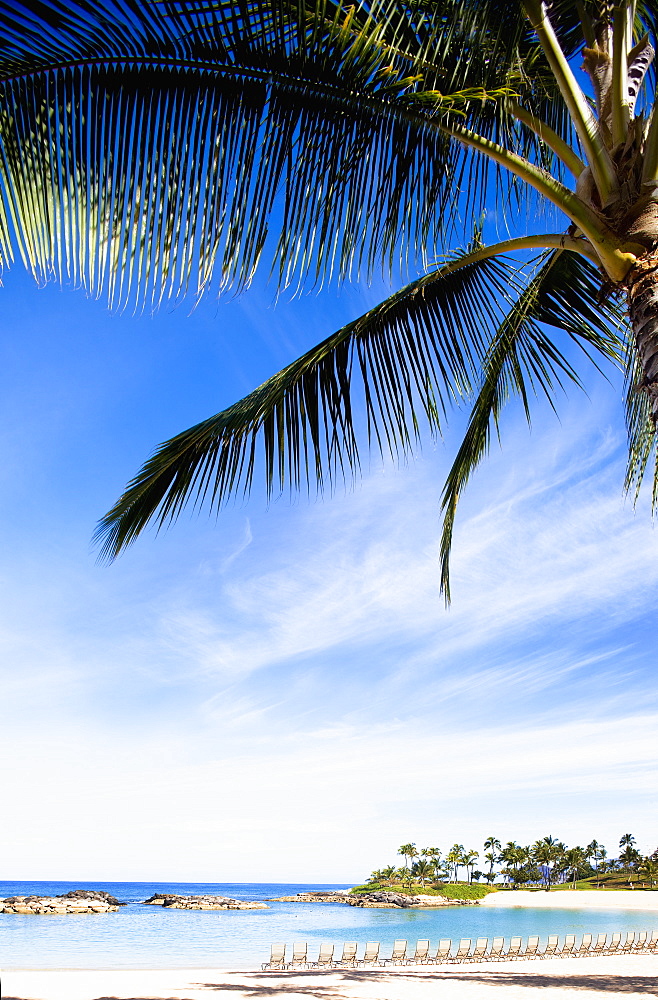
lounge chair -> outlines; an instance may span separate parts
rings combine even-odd
[[[451,960],[453,962],[462,962],[468,959],[471,946],[471,939],[461,939],[459,943],[458,949],[455,955]]]
[[[428,961],[430,942],[429,940],[419,940],[417,943],[414,955],[409,957],[407,961],[417,964],[426,964]]]
[[[605,933],[600,933],[597,937],[596,941],[592,950],[592,954],[601,954],[605,952],[606,948],[607,934]]]
[[[585,933],[582,937],[581,943],[575,954],[581,956],[590,952],[591,948],[592,940],[592,933]]]
[[[407,940],[396,940],[394,943],[393,950],[390,959],[384,961],[394,964],[403,964],[406,960]]]
[[[327,968],[333,966],[334,944],[321,944],[317,961],[309,964],[316,968]]]
[[[504,951],[505,937],[494,937],[491,948],[487,956],[487,960],[500,960],[504,958]]]
[[[613,954],[619,951],[621,947],[621,932],[614,932],[612,935],[611,940],[606,949],[606,954]]]
[[[298,942],[293,944],[293,951],[292,958],[287,968],[297,968],[306,967],[307,963],[307,943],[300,943]]]
[[[651,937],[646,946],[646,950],[652,953],[658,951],[658,930],[654,930],[651,935]]]
[[[358,944],[357,942],[348,942],[343,944],[343,951],[340,959],[334,964],[341,966],[349,966],[354,967],[356,964],[356,960]]]
[[[488,938],[478,938],[476,941],[475,947],[472,953],[468,956],[468,961],[478,961],[483,960],[488,946]]]
[[[285,969],[286,966],[285,961],[286,943],[277,943],[271,945],[271,956],[269,962],[263,963],[261,968],[264,970],[279,969]]]
[[[379,961],[380,942],[368,942],[365,947],[365,951],[363,957],[358,964],[362,965],[371,965],[380,964]]]
[[[564,943],[561,950],[559,952],[559,957],[566,957],[570,955],[574,952],[575,946],[576,936],[573,934],[566,935]]]
[[[642,931],[638,933],[632,947],[632,951],[636,952],[645,950],[647,945],[648,931]]]
[[[511,960],[518,958],[521,951],[522,939],[519,935],[511,938],[509,948],[504,958]]]
[[[519,955],[519,958],[529,958],[536,957],[537,955],[539,943],[539,936],[529,936],[528,939],[525,950]]]
[[[559,942],[559,935],[549,935],[547,941],[546,947],[539,957],[543,959],[555,956],[558,950]]]
[[[441,939],[437,947],[435,954],[431,956],[430,961],[435,964],[440,964],[449,961],[450,953],[452,944],[451,939]]]
[[[635,931],[629,931],[626,935],[626,939],[618,950],[623,953],[627,953],[632,950],[635,937]]]

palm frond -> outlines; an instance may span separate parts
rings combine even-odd
[[[211,510],[251,488],[258,466],[263,468],[266,491],[331,486],[341,477],[352,477],[359,470],[359,439],[362,431],[372,448],[396,456],[412,449],[423,421],[433,432],[440,429],[446,409],[456,400],[469,394],[487,350],[490,330],[498,328],[507,310],[515,280],[515,268],[503,259],[469,260],[473,247],[397,293],[302,356],[236,404],[161,445],[99,525],[97,536],[104,556],[112,558],[133,541],[151,520],[160,527],[175,519],[186,504],[206,504]]]
[[[628,442],[628,456],[625,483],[626,492],[631,494],[633,502],[637,503],[642,485],[650,465],[653,461],[653,474],[651,488],[651,506],[654,513],[658,510],[658,436],[651,414],[650,397],[640,387],[643,379],[640,362],[635,349],[629,341],[628,348],[629,355],[625,391],[625,405]]]
[[[537,86],[528,68],[542,65],[517,0],[441,0],[432,4],[379,0],[347,6],[327,0],[229,0],[177,2],[162,0],[34,0],[0,3],[0,254],[8,260],[13,243],[38,278],[67,277],[120,306],[132,300],[155,307],[162,298],[248,284],[262,258],[275,270],[282,284],[420,263],[448,238],[463,216],[480,216],[494,182],[505,197],[537,199],[506,174],[444,135],[436,126],[457,117],[484,135],[545,163],[545,150],[506,113],[503,95],[513,93],[566,134],[567,118],[547,72]]]
[[[546,331],[545,326],[551,326],[567,333],[595,364],[605,359],[621,367],[625,354],[624,342],[617,334],[621,315],[612,302],[600,301],[601,275],[589,262],[580,257],[557,250],[547,254],[536,272],[495,333],[483,365],[481,381],[471,412],[465,435],[446,480],[442,494],[443,526],[441,544],[441,588],[448,603],[450,599],[449,562],[458,502],[469,480],[489,449],[492,433],[499,433],[499,421],[506,403],[513,397],[520,397],[527,419],[530,424],[532,396],[543,395],[555,409],[557,391],[562,388],[565,380],[580,386],[580,378],[572,364]]]

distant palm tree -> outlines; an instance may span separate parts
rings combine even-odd
[[[494,880],[495,876],[493,872],[493,865],[499,861],[499,856],[492,851],[487,851],[484,856],[489,865],[489,871],[485,877],[490,881]]]
[[[607,854],[606,848],[599,844],[593,855],[595,860],[596,872],[596,880],[597,888],[600,884],[599,877],[601,869],[604,865]]]
[[[458,873],[459,869],[463,864],[464,848],[462,844],[455,843],[446,856],[446,861],[452,866],[454,877],[454,881],[458,882]]]
[[[415,879],[423,886],[432,876],[434,869],[433,865],[429,861],[421,859],[416,862],[412,867],[411,871]]]
[[[407,843],[398,848],[397,854],[405,856],[405,866],[409,869],[409,861],[418,856],[418,852],[414,843]]]
[[[469,884],[472,880],[472,874],[475,863],[479,857],[479,852],[475,850],[471,850],[464,852],[462,862],[467,869]]]
[[[420,853],[422,857],[428,860],[433,870],[434,875],[436,876],[440,865],[441,852],[439,848],[435,847],[426,847],[421,849]]]
[[[647,877],[654,886],[656,883],[656,878],[658,875],[658,861],[653,859],[652,857],[647,857],[642,860],[639,866],[640,873]]]
[[[639,851],[629,844],[619,855],[619,860],[626,870],[631,871],[634,866],[637,866],[641,859]]]
[[[579,872],[586,860],[585,851],[580,847],[576,846],[567,850],[564,854],[564,859],[566,866],[566,871],[572,875],[573,881],[573,888],[575,889],[576,880]]]
[[[620,848],[627,847],[632,847],[636,843],[636,839],[632,834],[626,833],[620,838],[619,845]]]
[[[547,891],[550,889],[553,868],[562,856],[564,851],[564,846],[551,836],[548,836],[534,843],[532,850],[532,855],[535,862],[543,867],[543,876]]]

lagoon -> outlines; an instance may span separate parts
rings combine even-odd
[[[623,909],[560,908],[560,894],[555,893],[556,908],[500,908],[492,906],[456,906],[430,910],[366,909],[337,904],[270,903],[271,909],[259,911],[187,911],[140,905],[140,901],[163,889],[180,894],[214,894],[258,900],[305,891],[344,888],[348,885],[259,883],[17,882],[0,882],[0,897],[35,894],[46,895],[66,892],[73,888],[104,889],[128,904],[117,913],[73,916],[40,916],[0,914],[0,966],[7,968],[76,968],[155,969],[196,968],[255,969],[267,959],[272,941],[308,941],[310,956],[314,957],[321,942],[328,941],[342,947],[344,940],[358,940],[361,951],[367,939],[381,941],[383,955],[389,954],[395,938],[430,939],[434,944],[441,938],[540,934],[543,944],[548,934],[650,930],[658,926],[658,913]]]

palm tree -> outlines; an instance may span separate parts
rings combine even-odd
[[[386,453],[407,453],[423,428],[438,432],[453,400],[470,400],[470,422],[443,491],[442,587],[449,597],[448,562],[457,501],[489,443],[507,398],[519,397],[529,417],[534,393],[556,400],[562,382],[580,383],[583,373],[566,346],[574,342],[596,360],[627,365],[630,445],[627,485],[635,493],[655,453],[658,406],[658,315],[654,291],[657,255],[658,115],[651,115],[656,83],[652,63],[658,16],[650,0],[554,0],[549,9],[539,0],[357,0],[266,0],[248,5],[234,0],[0,0],[0,264],[20,256],[37,278],[66,277],[115,304],[157,307],[163,300],[248,285],[259,266],[272,270],[280,286],[290,288],[387,270],[413,279],[372,310],[331,335],[237,403],[160,445],[98,527],[104,555],[114,557],[150,523],[166,525],[189,503],[218,508],[261,475],[268,491],[327,485],[358,472],[361,411],[369,444]],[[520,231],[490,246],[474,223],[495,196],[497,214],[533,220],[555,215],[557,229]],[[628,317],[632,333],[614,331],[618,314]],[[460,228],[461,250],[447,246]],[[585,75],[574,69],[582,49]]]
[[[420,884],[423,885],[431,878],[435,867],[428,861],[420,858],[412,867],[411,871],[413,875]]]
[[[631,849],[636,842],[636,838],[628,833],[621,836],[619,843],[619,847],[622,848],[626,847]]]
[[[390,883],[393,879],[395,875],[396,871],[395,866],[387,865],[381,872],[382,876],[385,881]]]
[[[639,865],[639,871],[650,880],[652,885],[656,885],[656,878],[658,875],[658,862],[651,857],[645,857]]]
[[[597,888],[600,884],[599,879],[600,871],[605,865],[605,860],[607,856],[607,850],[601,845],[599,845],[593,854],[595,860],[596,878]]]
[[[472,874],[475,863],[479,857],[479,852],[474,850],[471,850],[464,852],[462,862],[467,869],[469,884],[472,880]]]
[[[566,870],[572,875],[573,883],[573,889],[575,889],[576,881],[579,870],[582,868],[586,860],[586,852],[580,847],[574,847],[567,850],[564,855],[564,859],[566,864]]]
[[[464,848],[462,844],[455,843],[446,856],[446,860],[452,867],[455,882],[458,882],[458,873],[459,869],[464,863]]]
[[[489,851],[484,854],[485,859],[489,864],[489,872],[485,876],[489,881],[493,881],[495,879],[495,875],[493,869],[494,864],[500,860],[499,856],[492,851]]]
[[[556,864],[564,853],[564,846],[551,836],[548,836],[535,842],[532,849],[532,856],[536,863],[541,866],[547,891],[551,890],[550,889],[552,874]]]
[[[405,860],[405,867],[409,869],[409,861],[418,856],[418,852],[414,843],[408,843],[403,845],[398,849],[397,853],[404,856]]]
[[[420,857],[428,860],[432,870],[433,875],[436,877],[440,864],[441,852],[439,848],[433,847],[425,847],[420,850]]]

